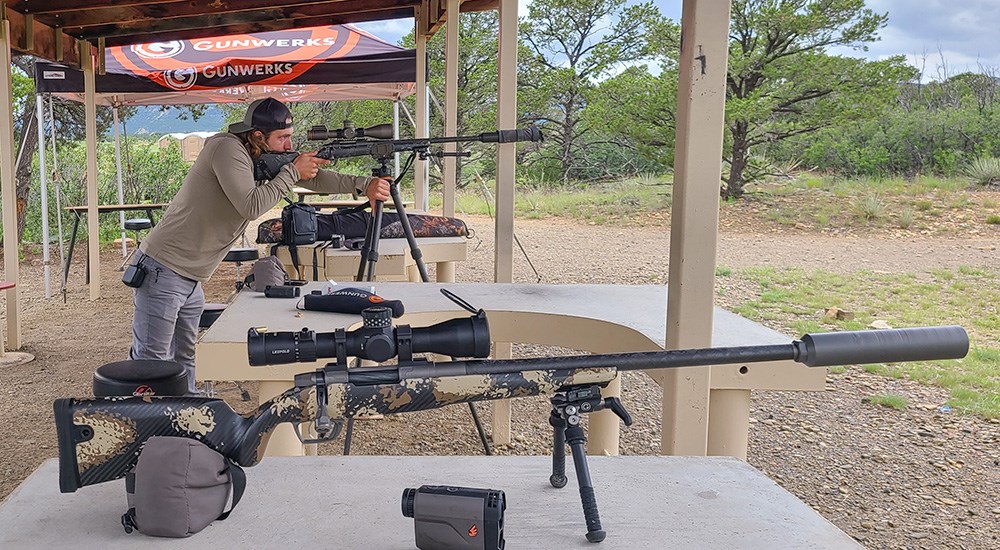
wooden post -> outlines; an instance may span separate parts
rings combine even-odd
[[[497,145],[497,156],[494,281],[500,283],[513,283],[514,187],[516,144],[508,143]],[[513,128],[516,124],[517,110],[516,100],[517,84],[517,29],[518,25],[517,0],[499,0],[499,23],[498,36],[499,48],[497,98],[497,129]],[[493,405],[493,437],[496,444],[510,443],[510,431],[511,405],[509,401],[495,401]],[[494,357],[498,359],[511,358],[511,343],[497,343],[494,348]]]
[[[96,81],[93,46],[85,40],[77,40],[84,80],[84,95],[87,151],[86,156],[87,202],[87,217],[90,288],[90,299],[95,300],[101,297],[100,260],[99,250],[99,219],[98,210],[99,200],[97,166],[96,101]]]
[[[452,136],[457,134],[457,123],[459,36],[460,22],[459,0],[447,0],[446,9],[447,18],[445,56],[445,65],[444,132],[446,136]],[[444,216],[454,217],[457,182],[457,157],[445,157],[443,169],[443,203],[442,212]],[[446,152],[453,152],[457,149],[455,143],[446,143],[442,150]]]
[[[668,349],[709,347],[711,343],[714,299],[714,280],[723,140],[730,6],[729,1],[684,0],[681,27],[682,32],[678,94],[675,169],[669,259],[666,345]],[[661,451],[666,454],[705,455],[708,450],[710,367],[669,369],[655,377],[663,388]]]
[[[425,1],[416,7],[415,26],[416,70],[415,109],[415,138],[424,138],[429,137],[427,78],[427,27],[429,7]],[[416,210],[426,212],[428,207],[428,161],[416,159],[414,163],[414,204]]]
[[[0,128],[4,129],[0,141],[0,199],[2,199],[4,266],[4,278],[14,284],[5,290],[7,326],[7,349],[15,350],[21,348],[21,340],[19,290],[16,285],[19,280],[19,250],[17,234],[17,214],[15,188],[16,184],[14,151],[13,120],[11,108],[0,110]],[[0,23],[0,83],[0,102],[6,105],[13,105],[12,91],[11,54],[11,35],[10,22],[4,18]]]

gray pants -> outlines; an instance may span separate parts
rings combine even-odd
[[[173,361],[183,366],[188,374],[188,388],[190,393],[196,393],[195,374],[195,345],[200,317],[204,307],[204,291],[200,282],[179,275],[150,256],[142,254],[146,275],[141,287],[135,289],[134,300],[133,341],[129,354],[130,359],[152,359]],[[138,256],[132,263],[139,262]]]

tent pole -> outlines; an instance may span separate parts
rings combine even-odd
[[[393,139],[399,140],[399,128],[400,106],[400,99],[397,97],[393,102]],[[399,173],[400,153],[395,151],[394,156],[394,169],[393,174],[398,176]]]
[[[46,299],[51,297],[50,277],[51,273],[50,267],[51,263],[50,258],[48,212],[48,189],[47,185],[45,152],[46,146],[44,119],[43,100],[40,94],[36,94],[36,114],[38,129],[38,151],[40,186],[40,192],[42,216],[43,262],[44,286],[44,294]]]
[[[57,228],[59,242],[60,266],[64,267],[65,263],[64,244],[61,217],[61,181],[58,169],[58,163],[56,145],[56,132],[53,108],[54,99],[52,95],[48,94],[49,119],[51,124],[52,162],[53,166],[52,179],[55,188]],[[65,293],[65,281],[63,281],[61,287],[61,292]]]
[[[121,152],[119,132],[119,118],[118,105],[116,102],[112,107],[114,130],[115,152],[118,204],[124,204],[122,173]],[[126,233],[124,229],[125,225],[125,212],[120,210],[119,214],[121,231],[121,246],[123,259],[127,255]]]
[[[414,138],[429,138],[427,79],[428,3],[423,2],[415,8],[415,30],[414,34],[416,54],[416,79],[415,116],[416,120]],[[428,179],[429,163],[424,160],[415,160],[414,165],[414,206],[416,210],[426,212],[428,208]]]

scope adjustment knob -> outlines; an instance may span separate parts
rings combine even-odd
[[[378,329],[390,327],[392,323],[391,319],[392,309],[382,306],[365,308],[361,313],[364,328],[376,328]]]

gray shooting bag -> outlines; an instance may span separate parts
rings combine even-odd
[[[129,510],[122,516],[122,524],[127,534],[137,530],[146,535],[164,537],[187,537],[202,530],[214,521],[226,519],[241,498],[246,484],[245,474],[242,468],[199,441],[187,438],[153,436],[144,444],[135,468],[125,476]],[[232,493],[232,506],[225,510]]]

